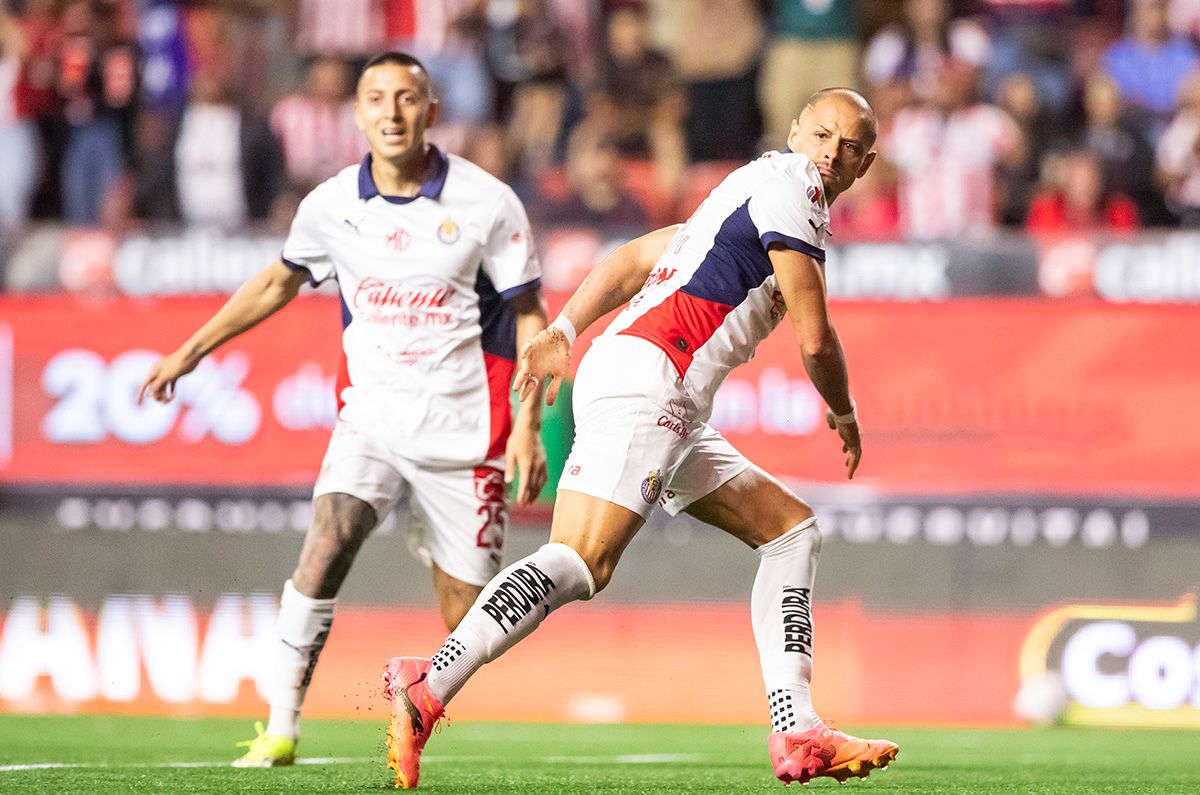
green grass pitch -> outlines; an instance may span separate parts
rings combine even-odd
[[[307,721],[300,754],[312,763],[276,770],[239,770],[224,766],[235,754],[233,743],[250,735],[250,721],[159,719],[120,717],[0,717],[0,792],[40,793],[231,792],[382,792],[391,790],[391,777],[384,764],[382,723],[367,721]],[[420,790],[429,793],[590,793],[623,794],[783,792],[766,762],[765,727],[664,725],[556,725],[458,722],[430,740]],[[901,756],[888,770],[873,772],[867,781],[852,780],[842,789],[831,779],[816,780],[808,790],[922,793],[1114,793],[1200,793],[1200,733],[1155,731],[1001,730],[847,727],[854,732],[893,739],[901,745]]]

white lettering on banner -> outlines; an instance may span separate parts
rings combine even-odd
[[[1094,279],[1096,292],[1105,299],[1116,302],[1192,302],[1200,299],[1200,234],[1177,233],[1155,242],[1113,244],[1103,248],[1096,260]]]
[[[868,244],[864,243],[830,248],[827,252],[827,266],[825,271],[829,296],[835,298],[883,299],[908,301],[945,299],[952,293],[948,272],[950,261],[948,250],[943,246],[899,243]]]
[[[222,594],[217,600],[200,643],[200,626],[190,597],[172,594],[159,600],[147,595],[116,595],[105,598],[98,615],[94,648],[79,608],[66,596],[52,597],[44,609],[39,598],[18,597],[0,624],[0,699],[19,704],[35,696],[38,679],[48,677],[56,697],[75,703],[99,698],[127,704],[142,695],[142,670],[155,698],[178,705],[199,699],[213,704],[233,701],[243,681],[252,679],[260,696],[266,698],[272,664],[277,610],[275,597],[268,594]]]
[[[0,698],[20,702],[31,695],[38,678],[48,675],[56,692],[64,699],[75,701],[88,701],[97,695],[97,674],[82,614],[71,600],[63,596],[54,596],[44,612],[39,601],[32,598],[16,598],[5,619],[0,637]]]
[[[284,241],[275,236],[252,237],[222,235],[203,231],[192,231],[181,235],[157,238],[138,236],[127,238],[117,250],[114,267],[114,279],[119,289],[130,295],[164,295],[211,292],[230,293],[268,263],[277,260]]]
[[[711,423],[717,429],[731,433],[752,433],[758,431],[775,434],[798,435],[810,434],[821,426],[824,414],[823,401],[809,381],[802,379],[790,379],[781,368],[767,368],[753,382],[738,378],[730,378],[723,384],[715,397]]]
[[[1167,710],[1189,705],[1200,708],[1200,646],[1194,648],[1181,637],[1166,635],[1153,636],[1140,641],[1133,626],[1119,621],[1101,621],[1087,624],[1075,631],[1067,641],[1063,651],[1062,676],[1068,694],[1082,706],[1100,709],[1118,708],[1132,702],[1153,710]]]
[[[193,699],[195,689],[198,639],[198,621],[191,601],[187,596],[175,594],[163,597],[160,601],[145,595],[133,596],[141,655],[144,661],[147,679],[156,696],[169,703],[184,703]]]
[[[277,609],[273,596],[250,595],[248,609],[242,595],[224,594],[217,601],[210,619],[197,676],[201,700],[211,703],[228,703],[235,699],[242,679],[254,679],[260,698],[268,698],[274,648]]]
[[[137,388],[160,354],[145,350],[131,350],[120,354],[109,364],[95,351],[78,348],[61,351],[50,358],[42,374],[42,387],[49,396],[59,399],[42,420],[42,433],[48,441],[67,444],[96,443],[113,436],[125,443],[143,445],[163,439],[178,422],[179,434],[188,443],[197,443],[210,436],[228,445],[240,445],[252,439],[261,425],[261,409],[255,396],[241,387],[250,370],[250,358],[237,350],[221,358],[211,357],[202,361],[195,371],[179,382],[176,400],[165,404],[152,400],[136,401]]]
[[[98,616],[96,659],[98,668],[100,697],[115,702],[130,702],[136,699],[141,689],[140,663],[137,633],[134,615],[133,596],[112,596],[106,600]]]
[[[296,373],[282,380],[273,392],[273,406],[274,416],[281,425],[288,430],[306,430],[316,428],[332,428],[336,421],[337,412],[336,387],[336,375],[326,375],[320,366],[313,362],[304,362]]]

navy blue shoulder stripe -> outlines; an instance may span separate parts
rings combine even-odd
[[[772,243],[778,243],[789,249],[803,253],[820,262],[825,262],[826,255],[824,250],[802,240],[777,232],[767,232],[760,237],[764,250]]]
[[[304,271],[307,275],[310,286],[316,287],[320,284],[315,279],[310,269],[305,265],[293,261],[281,256],[281,260],[284,265],[289,268],[296,271]]]
[[[527,292],[539,289],[541,285],[540,277],[520,285],[509,288],[499,293],[500,297],[506,301]]]

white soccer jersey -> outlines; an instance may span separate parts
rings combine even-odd
[[[462,466],[502,456],[512,421],[508,393],[515,356],[515,320],[506,300],[539,286],[540,271],[525,210],[510,188],[466,160],[434,150],[438,167],[415,198],[382,197],[371,176],[370,156],[320,185],[302,201],[282,253],[287,266],[307,270],[313,285],[335,277],[342,297],[344,368],[338,383],[339,417],[382,440],[395,453],[423,465]]]
[[[827,203],[819,172],[807,156],[789,152],[769,152],[732,173],[717,186],[675,236],[640,291],[604,333],[608,336],[619,334],[643,338],[662,349],[675,368],[701,419],[710,414],[713,396],[731,369],[751,359],[757,346],[777,325],[787,311],[767,250],[773,242],[823,261],[829,220]]]

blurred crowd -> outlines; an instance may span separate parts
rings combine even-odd
[[[0,16],[0,231],[21,230],[38,218],[115,232],[166,221],[230,232],[252,227],[283,231],[303,193],[365,154],[352,114],[354,77],[365,58],[384,49],[402,49],[423,58],[435,80],[443,118],[430,136],[441,148],[462,154],[515,186],[537,224],[639,229],[685,217],[728,171],[765,149],[780,148],[805,96],[826,85],[862,88],[880,113],[879,164],[838,203],[831,226],[841,239],[941,239],[987,235],[1008,226],[1040,235],[1200,224],[1200,0],[316,0],[5,0]]]

